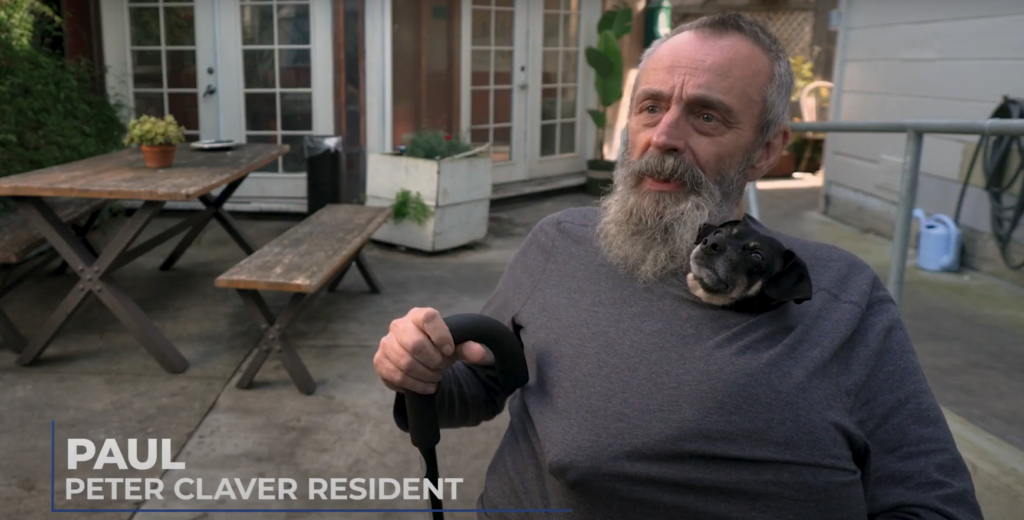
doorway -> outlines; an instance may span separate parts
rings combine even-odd
[[[262,211],[305,211],[306,185],[303,137],[334,132],[331,0],[175,0],[104,0],[102,5],[105,62],[110,66],[106,84],[113,95],[131,108],[133,117],[145,114],[161,117],[171,113],[186,129],[186,140],[229,139],[237,141],[288,144],[291,149],[287,155],[251,174],[232,199],[232,209]]]

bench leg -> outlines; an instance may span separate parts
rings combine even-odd
[[[0,347],[6,347],[16,353],[21,353],[25,345],[25,340],[15,325],[0,308]]]
[[[328,292],[335,292],[346,274],[354,263],[368,286],[371,293],[377,294],[381,294],[380,284],[375,274],[371,270],[361,250],[354,260],[345,266],[336,277],[329,285]]]
[[[256,290],[237,290],[254,320],[264,332],[257,346],[258,350],[237,382],[236,387],[242,389],[249,388],[256,375],[271,353],[276,353],[293,382],[301,393],[309,395],[315,392],[316,383],[297,352],[284,336],[285,330],[298,316],[308,298],[306,294],[294,294],[280,315],[275,318],[262,296]]]
[[[187,250],[211,220],[216,219],[230,236],[248,256],[253,254],[256,249],[253,243],[237,226],[235,220],[222,207],[246,178],[244,177],[227,185],[215,200],[207,194],[198,198],[206,208],[200,215],[203,215],[182,239],[173,251],[161,265],[160,270],[170,270]]]
[[[31,339],[28,346],[20,355],[17,362],[22,365],[31,364],[42,354],[58,331],[80,306],[89,295],[94,295],[134,334],[136,338],[168,373],[181,373],[188,367],[188,362],[127,294],[112,281],[110,274],[116,267],[117,261],[162,208],[163,202],[147,201],[116,234],[108,246],[98,258],[90,253],[68,225],[64,224],[47,204],[39,198],[17,198],[19,206],[55,249],[69,264],[80,280],[41,329]]]

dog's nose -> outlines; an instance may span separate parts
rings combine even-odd
[[[702,247],[709,253],[723,253],[727,248],[725,238],[721,235],[715,234],[702,240]]]

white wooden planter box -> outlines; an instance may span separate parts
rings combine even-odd
[[[428,252],[441,251],[458,247],[483,239],[487,234],[492,183],[491,160],[489,154],[438,161],[404,156],[397,154],[368,154],[366,204],[372,206],[391,206],[400,190],[407,189],[414,195],[419,192],[425,204],[431,208],[432,216],[422,224],[407,220],[397,223],[389,220],[372,236],[373,240]]]

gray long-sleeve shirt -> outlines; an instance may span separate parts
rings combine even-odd
[[[598,208],[564,210],[541,221],[525,240],[482,312],[519,331],[525,347],[531,381],[510,397],[500,395],[491,369],[458,364],[447,371],[436,395],[442,428],[470,427],[493,418],[508,406],[511,422],[489,467],[480,509],[571,509],[573,513],[550,513],[549,518],[622,519],[809,519],[981,519],[971,478],[922,371],[896,305],[873,270],[855,256],[835,247],[786,236],[747,220],[798,253],[808,264],[814,287],[813,300],[758,315],[723,310],[698,302],[685,290],[685,280],[642,287],[603,260],[595,240]],[[394,414],[399,427],[406,430],[403,399],[396,398]],[[494,513],[480,518],[506,518]]]

